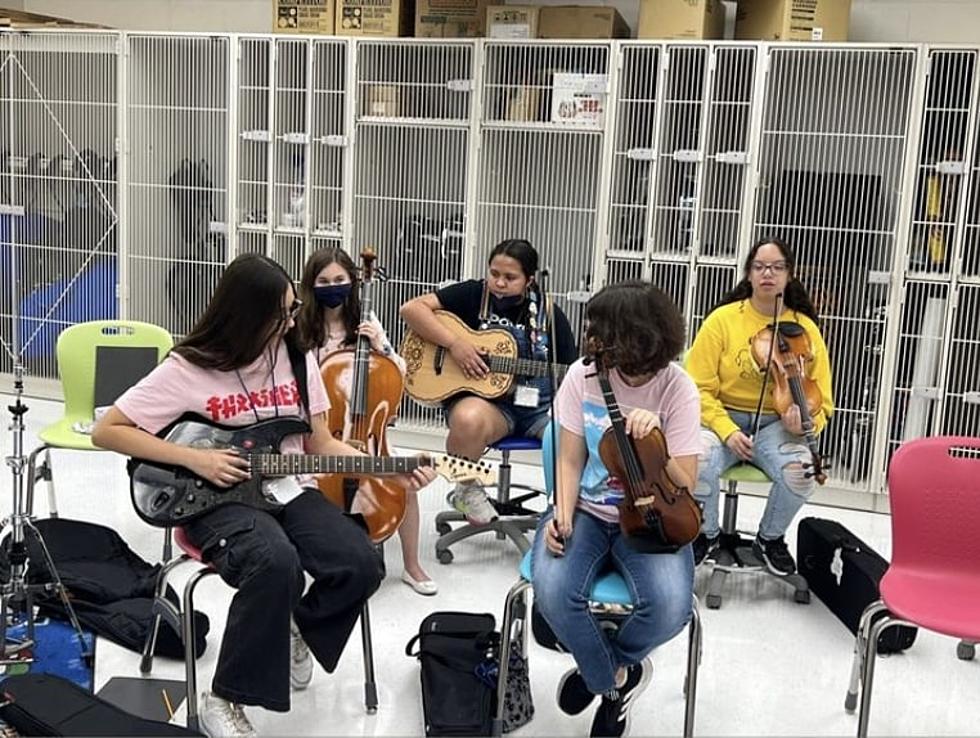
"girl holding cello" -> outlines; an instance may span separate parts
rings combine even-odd
[[[405,371],[405,362],[394,350],[383,328],[374,314],[363,315],[360,294],[361,283],[357,275],[357,268],[349,255],[340,248],[326,248],[314,252],[305,265],[299,289],[303,305],[296,322],[300,345],[316,354],[319,363],[326,376],[331,355],[338,350],[354,348],[360,335],[368,337],[371,350],[381,360],[372,362],[370,382],[386,382],[382,375],[391,375],[388,385],[398,383],[397,396],[401,393],[400,377]],[[404,569],[401,579],[419,594],[429,596],[436,594],[439,588],[421,566],[418,554],[420,530],[420,516],[418,498],[413,489],[398,490],[385,480],[371,480],[370,485],[388,487],[380,492],[390,499],[396,498],[399,511],[404,504],[402,522],[397,528],[403,555]],[[336,386],[327,385],[332,401],[346,405],[350,402],[352,373],[347,369],[350,360],[348,355],[334,375],[339,381]],[[397,412],[397,398],[382,399],[383,408],[371,408],[368,412],[380,417],[378,413],[387,413],[375,433],[383,443],[385,420]],[[343,428],[330,428],[335,434]]]
[[[641,455],[645,474],[655,465],[677,487],[691,488],[696,478],[700,444],[698,392],[693,382],[673,360],[684,347],[684,320],[667,294],[649,284],[637,281],[608,285],[590,300],[587,309],[586,355],[594,361],[578,360],[569,369],[556,397],[557,432],[557,480],[554,505],[542,516],[534,542],[532,569],[535,604],[563,646],[571,652],[578,666],[563,676],[558,689],[558,706],[568,714],[580,714],[601,696],[592,724],[591,736],[622,736],[627,732],[631,707],[651,680],[650,652],[679,633],[691,617],[694,568],[690,542],[699,532],[698,508],[685,489],[680,491],[691,514],[686,538],[668,552],[646,553],[630,538],[624,516],[631,512],[623,503],[634,495],[630,474],[619,471],[626,453],[614,460],[606,453],[609,434],[620,434],[616,444],[646,449],[648,437],[667,441],[657,460]],[[612,566],[627,580],[636,606],[612,638],[598,623],[587,602],[596,576]]]
[[[817,324],[818,317],[806,290],[796,276],[795,256],[787,244],[776,238],[766,238],[753,245],[744,264],[744,278],[705,319],[688,354],[685,366],[700,390],[703,451],[695,495],[704,505],[702,534],[695,543],[695,558],[698,563],[718,545],[720,533],[718,514],[719,480],[722,471],[740,462],[751,462],[774,480],[752,549],[773,575],[784,576],[795,572],[795,563],[783,538],[796,513],[813,493],[816,481],[822,480],[818,457],[804,441],[815,447],[815,436],[824,428],[833,409],[830,367],[827,350]],[[808,346],[801,356],[786,357],[797,365],[807,390],[806,414],[793,399],[780,414],[772,392],[763,390],[777,386],[759,369],[771,364],[776,372],[784,372],[782,361],[767,362],[776,307],[780,305],[780,336],[791,326]]]

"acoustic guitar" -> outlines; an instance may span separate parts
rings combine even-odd
[[[515,376],[536,377],[548,377],[548,362],[538,360],[519,358],[517,342],[509,332],[503,329],[472,330],[453,313],[438,309],[435,314],[443,326],[474,345],[490,372],[481,379],[469,379],[453,358],[449,350],[426,340],[410,329],[402,342],[400,353],[406,362],[405,391],[422,405],[437,405],[457,393],[468,392],[486,399],[495,399],[505,395],[511,390]],[[568,369],[567,365],[555,364],[555,378],[560,380]]]

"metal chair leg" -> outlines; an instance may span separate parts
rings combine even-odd
[[[895,618],[890,615],[886,615],[871,625],[864,646],[864,660],[862,672],[862,687],[860,697],[859,719],[857,732],[858,738],[867,738],[869,721],[871,696],[877,650],[877,644],[882,633],[889,628],[897,626],[910,626],[915,627],[913,623]]]
[[[692,615],[689,626],[689,639],[688,648],[687,671],[685,682],[685,713],[683,733],[684,738],[692,738],[694,731],[696,708],[698,673],[702,652],[702,639],[703,633],[698,600],[696,596],[693,598]]]
[[[867,606],[859,621],[855,638],[854,653],[848,691],[845,700],[845,709],[848,713],[852,713],[856,710],[859,691],[865,641],[869,636],[869,630],[873,617],[878,613],[888,609],[880,599]]]
[[[182,633],[184,645],[187,713],[187,729],[200,732],[198,704],[195,643],[196,645],[196,634],[194,620],[193,596],[197,585],[206,576],[217,573],[214,569],[203,567],[189,578],[184,589],[182,601]]]
[[[532,585],[527,580],[521,579],[510,590],[505,600],[503,615],[501,625],[501,639],[497,685],[497,701],[496,713],[493,720],[491,736],[503,736],[503,716],[506,699],[506,692],[512,643],[510,635],[513,627],[515,608],[520,601],[524,606],[523,612],[527,618],[526,592]],[[527,627],[523,635],[526,639]]]
[[[36,483],[39,478],[47,481],[51,479],[51,471],[49,447],[45,444],[33,450],[28,456],[27,463],[25,509],[29,517],[34,517],[34,496]],[[39,467],[37,464],[37,456],[43,452],[45,454]],[[53,489],[49,485],[49,505],[52,504]],[[56,509],[50,508],[51,517],[57,517]]]
[[[374,668],[372,635],[370,621],[369,605],[366,601],[362,608],[360,619],[365,679],[364,687],[365,693],[365,709],[368,714],[376,714],[378,706],[378,694]]]

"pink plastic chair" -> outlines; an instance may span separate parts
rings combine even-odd
[[[853,713],[861,683],[858,738],[867,736],[877,643],[883,630],[896,625],[917,626],[960,639],[967,644],[980,640],[980,536],[980,438],[946,436],[918,439],[904,444],[893,456],[887,473],[892,527],[892,561],[880,584],[881,599],[867,607],[859,624],[850,684],[844,708]]]

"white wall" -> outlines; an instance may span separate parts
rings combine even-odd
[[[272,0],[21,0],[26,10],[70,17],[84,21],[101,23],[118,28],[140,30],[188,30],[268,32],[272,29]],[[851,39],[855,41],[969,43],[980,42],[980,0],[852,0]],[[639,0],[529,0],[543,4],[606,4],[616,6],[634,30],[637,24]],[[729,2],[729,13],[735,4]]]

